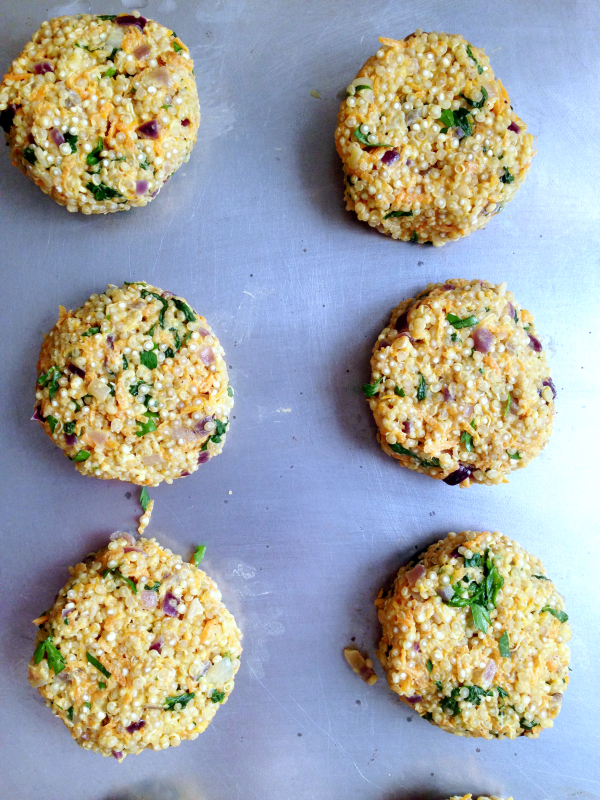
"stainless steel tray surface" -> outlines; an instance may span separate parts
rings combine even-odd
[[[338,800],[435,800],[469,791],[524,800],[600,799],[598,483],[600,223],[598,3],[519,0],[493,3],[347,0],[142,0],[137,8],[181,33],[195,61],[202,109],[202,125],[193,155],[149,207],[102,218],[68,214],[10,166],[7,148],[0,153],[0,262],[2,266],[2,665],[2,800]],[[213,324],[225,348],[237,399],[224,454],[191,477],[150,491],[157,504],[147,533],[186,556],[197,542],[207,543],[206,564],[244,632],[244,654],[233,694],[204,735],[193,743],[116,762],[78,748],[26,681],[36,628],[30,621],[45,609],[67,578],[67,568],[104,543],[112,530],[134,528],[139,511],[137,487],[82,478],[31,420],[36,362],[43,335],[56,321],[58,303],[75,309],[93,292],[123,280],[145,280],[183,295]],[[398,702],[383,680],[369,688],[347,667],[341,650],[353,640],[374,658],[379,630],[373,600],[403,561],[450,530],[499,529],[539,556],[565,596],[573,630],[571,683],[555,726],[537,740],[489,741],[454,737],[431,726]],[[518,112],[537,138],[537,155],[526,183],[506,211],[482,231],[440,249],[391,241],[343,210],[341,167],[332,142],[341,92],[378,45],[378,35],[401,38],[417,28],[461,33],[488,53]],[[393,307],[429,282],[471,276],[507,283],[523,305],[533,312],[548,349],[559,401],[554,435],[542,456],[503,487],[460,490],[404,470],[381,452],[360,386],[368,377],[369,350]],[[120,12],[134,2],[3,0],[0,6],[0,68],[4,71],[42,21],[58,14]]]

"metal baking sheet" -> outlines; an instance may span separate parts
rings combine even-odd
[[[470,791],[524,800],[600,799],[598,508],[599,201],[598,3],[519,0],[496,3],[350,0],[142,0],[136,7],[182,34],[195,60],[203,120],[193,156],[148,208],[106,217],[73,216],[40,193],[0,154],[0,261],[2,268],[2,667],[2,800],[305,800],[433,800]],[[140,489],[121,483],[89,480],[80,476],[30,419],[36,361],[43,334],[56,322],[58,303],[74,308],[109,282],[142,279],[184,295],[214,326],[226,349],[237,400],[225,452],[190,478],[150,491],[157,503],[148,533],[185,555],[199,541],[207,544],[206,564],[243,629],[245,650],[234,693],[203,736],[193,743],[116,762],[79,749],[26,682],[35,629],[31,622],[53,599],[73,563],[104,543],[110,531],[135,527]],[[556,725],[538,740],[490,741],[457,738],[437,730],[401,705],[382,680],[368,688],[348,668],[341,651],[351,640],[374,656],[378,628],[373,600],[403,560],[447,532],[466,528],[502,530],[541,558],[565,597],[573,629],[571,683]],[[485,50],[538,143],[531,174],[513,202],[487,229],[441,249],[395,242],[359,223],[343,207],[340,167],[332,141],[340,94],[378,44],[378,34],[400,38],[417,28],[458,32]],[[507,284],[533,313],[546,342],[559,395],[555,432],[545,452],[505,487],[459,490],[402,469],[380,451],[360,386],[368,376],[369,349],[393,306],[426,284],[452,277],[480,277]],[[42,20],[58,14],[120,12],[134,2],[3,0],[0,6],[0,67],[3,73]]]

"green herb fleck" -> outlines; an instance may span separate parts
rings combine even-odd
[[[87,182],[86,187],[94,196],[96,201],[99,202],[116,197],[123,197],[123,195],[114,189],[101,182],[98,186],[91,182]]]
[[[105,15],[97,15],[98,19],[103,20],[113,21],[116,17],[118,15],[112,15],[109,14]]]
[[[103,149],[103,141],[102,137],[99,137],[97,145],[86,157],[86,163],[91,166],[98,164],[100,160],[100,153]],[[113,69],[113,74],[117,71]],[[108,71],[110,72],[110,68]]]
[[[143,487],[141,491],[140,498],[140,504],[144,512],[145,512],[150,501],[150,498],[146,487]]]
[[[51,632],[47,638],[38,644],[34,652],[34,663],[38,665],[46,654],[50,670],[51,668],[57,676],[65,667],[65,662],[60,652],[53,643],[53,637]]]
[[[233,397],[234,395],[233,387],[232,387],[229,385],[228,384],[227,390],[228,396]]]
[[[173,48],[176,53],[177,53],[184,49],[182,46],[180,46],[177,42],[173,42]]]
[[[211,436],[210,439],[213,443],[217,443],[217,444],[221,442],[221,437],[225,434],[228,423],[228,421],[223,422],[217,418],[215,421],[215,435]]]
[[[470,559],[464,558],[464,564],[466,568],[473,568],[481,566],[481,553],[474,553]]]
[[[358,142],[366,146],[371,147],[382,147],[391,148],[394,146],[390,144],[380,143],[372,143],[368,141],[367,135],[363,134],[360,129],[359,125],[355,130],[353,135]]]
[[[96,334],[101,332],[101,331],[100,327],[96,326],[88,329],[88,330],[81,334],[82,337],[90,337]]]
[[[157,368],[158,364],[157,356],[155,352],[143,350],[140,354],[140,360],[141,364],[151,370]]]
[[[404,389],[399,387],[400,386],[395,386],[394,391],[395,394],[400,397],[405,397],[405,391]]]
[[[471,426],[475,431],[477,428],[476,424],[474,420],[473,419],[470,423]]]
[[[548,577],[541,575],[533,575],[533,577],[538,579],[543,580],[549,581],[550,580]]]
[[[154,297],[156,299],[162,304],[162,308],[159,317],[159,321],[160,327],[164,329],[165,323],[164,317],[168,306],[168,301],[160,295],[154,292],[150,292],[145,289],[141,291],[141,297],[144,298],[149,295]]]
[[[413,232],[409,241],[414,243],[418,243],[418,235],[416,231],[413,231]]]
[[[224,701],[225,697],[225,692],[219,692],[215,689],[210,697],[213,703],[221,703]]]
[[[173,301],[178,310],[182,311],[185,315],[186,321],[191,322],[195,322],[195,317],[192,311],[183,301],[178,299],[174,299]]]
[[[506,698],[509,696],[507,692],[501,687],[499,686],[495,686],[496,689],[500,698]]]
[[[421,717],[424,719],[431,722],[433,721],[433,716],[431,712],[427,712]]]
[[[192,563],[198,568],[204,557],[206,549],[206,545],[200,545],[195,548],[195,551],[192,557]]]
[[[34,151],[32,147],[26,147],[23,151],[23,156],[30,164],[35,165],[37,159]]]
[[[472,439],[472,435],[465,431],[461,434],[460,441],[465,445],[465,449],[470,453],[473,449]]]
[[[63,134],[66,141],[70,146],[72,154],[77,152],[77,143],[78,139],[77,135],[74,135],[67,132]]]
[[[459,95],[468,102],[471,107],[476,108],[482,108],[484,104],[488,97],[488,93],[485,87],[481,86],[482,99],[477,102],[473,101],[465,96],[463,93]]]
[[[562,623],[565,623],[568,619],[568,615],[563,611],[555,609],[550,606],[546,606],[542,608],[540,613],[547,612],[551,614]]]
[[[438,680],[439,681],[434,681],[435,684],[439,691],[441,692],[443,691],[442,682]]]
[[[86,652],[86,658],[88,662],[98,670],[107,678],[111,678],[111,673],[105,668],[101,662],[88,652]]]
[[[416,459],[424,468],[436,468],[440,467],[439,459],[435,457],[429,460],[423,458],[399,444],[389,444],[390,449],[391,449],[398,454],[406,455]]]
[[[70,706],[67,711],[67,716],[70,721],[73,721],[73,714],[74,710],[73,706]]]
[[[506,658],[510,658],[510,647],[508,634],[505,630],[500,637],[498,641],[499,650],[502,657]]]
[[[515,308],[514,313],[514,320],[515,324],[518,324],[518,318],[517,311]]]
[[[484,696],[493,696],[493,689],[485,690],[478,686],[474,685],[468,687],[469,693],[466,699],[467,702],[472,702],[475,706],[479,706]]]
[[[474,326],[478,324],[478,320],[475,315],[471,315],[465,319],[461,319],[457,316],[448,312],[446,319],[455,329],[461,329]]]
[[[520,725],[523,729],[528,730],[530,730],[539,725],[539,723],[533,722],[528,722],[525,718],[521,718],[520,721]]]
[[[146,158],[145,157],[144,161],[140,162],[139,166],[144,169],[146,170],[150,168],[150,165]]]
[[[432,661],[429,659],[426,664],[427,669],[430,674],[431,674],[433,667]]]
[[[466,51],[469,58],[474,62],[477,67],[478,74],[482,74],[483,73],[483,69],[473,54],[471,48],[470,44],[468,44],[466,48]]]
[[[84,450],[80,450],[74,457],[71,461],[78,462],[82,462],[86,460],[90,457],[90,453],[88,451]]]
[[[472,135],[473,131],[472,121],[468,109],[460,108],[454,111],[450,109],[443,109],[440,119],[441,124],[444,126],[441,130],[442,133],[446,133],[450,127],[460,127],[466,136]]]
[[[107,684],[103,682],[99,682],[98,684],[98,688],[101,690],[102,690],[106,689],[107,685]]]
[[[129,387],[129,391],[133,396],[137,396],[138,394],[139,387],[145,382],[141,380],[139,380],[133,384]]]
[[[160,587],[160,583],[159,581],[155,581],[152,585],[145,585],[144,589],[150,591],[154,591],[158,592],[158,591]]]
[[[440,702],[442,709],[452,716],[457,716],[460,712],[457,698],[459,697],[460,687],[455,687],[452,691],[450,697],[444,697]]]
[[[483,565],[484,579],[480,584],[472,580],[467,587],[461,584],[456,584],[452,587],[455,593],[447,604],[453,607],[470,607],[475,627],[485,633],[491,622],[489,606],[495,607],[498,593],[504,584],[504,580],[493,563],[491,554],[488,548],[484,554]],[[462,596],[466,593],[466,597]]]
[[[508,415],[512,401],[512,397],[510,393],[509,393],[504,411],[503,415],[504,419]]]
[[[58,423],[58,421],[54,416],[50,415],[44,420],[49,424],[49,426],[52,434],[53,433]]]
[[[409,217],[413,217],[413,212],[411,211],[406,212],[400,211],[393,211],[384,216],[384,220],[390,218]]]
[[[455,343],[461,342],[462,344],[462,340],[460,336],[454,330],[451,334],[451,340]]]
[[[68,422],[64,423],[63,429],[65,434],[70,435],[74,433],[75,431],[75,422],[70,421],[72,422]]]
[[[423,375],[419,372],[419,381],[417,389],[417,400],[422,401],[425,399],[427,391],[427,384]]]
[[[116,48],[116,47],[110,52],[112,53],[108,56],[107,60],[112,61],[114,61],[114,57],[117,55],[115,54],[121,50],[121,48]]]
[[[137,594],[137,587],[135,583],[129,578],[123,575],[118,568],[114,568],[110,569],[105,569],[102,574],[102,577],[105,578],[110,574],[117,578],[122,580],[127,583],[133,594]]]
[[[179,710],[185,708],[188,703],[195,697],[195,693],[190,693],[188,694],[184,694],[177,696],[171,696],[166,698],[165,701],[166,710],[174,711]],[[175,705],[179,705],[181,709],[175,709]]]
[[[125,355],[122,356],[123,362],[122,360],[123,366],[123,370],[127,370],[128,368],[128,361]]]
[[[504,174],[502,175],[500,179],[503,183],[508,184],[512,183],[514,181],[514,177],[509,171],[507,167],[506,166],[502,169],[504,170]]]
[[[515,460],[521,460],[521,457],[519,452],[517,451],[513,454],[508,453],[509,458]]]
[[[153,418],[151,417],[158,415],[153,415],[153,413],[149,411],[143,413],[148,417],[148,421],[145,423],[136,420],[136,425],[140,428],[135,433],[136,436],[141,437],[149,433],[157,430],[157,428]]]
[[[380,379],[376,380],[373,384],[367,383],[363,384],[362,389],[363,392],[366,397],[373,397],[377,392],[379,385],[383,380],[383,375]]]

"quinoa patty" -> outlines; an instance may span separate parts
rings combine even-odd
[[[472,800],[473,795],[469,793],[469,794],[462,796],[454,796],[448,800]],[[476,799],[478,800],[501,800],[503,799],[498,797],[494,795],[492,796],[481,796]],[[510,797],[505,800],[514,800]]]
[[[563,599],[547,576],[541,562],[501,533],[467,531],[449,534],[400,570],[387,596],[381,592],[376,602],[383,631],[378,653],[392,691],[425,718],[442,729],[457,735],[490,738],[538,737],[542,729],[552,727],[569,680],[568,669],[570,654],[565,643],[572,638]]]
[[[432,243],[439,246],[484,227],[514,195],[527,174],[533,155],[533,139],[522,120],[512,110],[506,90],[496,78],[483,51],[472,46],[460,36],[419,30],[402,41],[380,38],[381,48],[363,66],[349,88],[339,111],[335,140],[344,167],[346,207],[371,226],[395,239]]]
[[[504,284],[496,285],[484,281],[456,279],[443,284],[429,284],[422,294],[403,302],[392,313],[390,322],[378,338],[371,361],[372,382],[363,387],[375,417],[383,450],[407,467],[454,485],[469,486],[474,482],[490,485],[505,482],[512,471],[527,466],[545,445],[552,432],[555,389],[531,313],[521,308]]]
[[[40,627],[36,640],[36,649],[29,666],[29,680],[82,747],[118,759],[150,749],[158,750],[179,745],[182,740],[196,738],[210,723],[221,703],[226,701],[233,688],[241,652],[240,633],[231,614],[225,608],[216,584],[203,572],[157,544],[154,539],[134,539],[130,534],[116,533],[110,544],[70,570],[71,576],[51,608],[35,621]]]
[[[79,310],[68,312],[60,305],[58,322],[44,340],[38,363],[35,417],[82,474],[107,479],[113,478],[151,486],[188,475],[223,449],[233,399],[222,348],[205,320],[182,299],[142,281],[120,286],[110,285],[105,294],[93,295]]]
[[[59,17],[45,21],[0,83],[0,123],[6,132],[14,165],[68,210],[92,214],[108,213],[146,205],[176,170],[187,161],[195,142],[201,118],[192,61],[186,48],[174,32],[135,13],[118,15],[82,15]]]

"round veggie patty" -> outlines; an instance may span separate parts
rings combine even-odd
[[[541,562],[501,533],[467,531],[449,534],[400,570],[391,589],[384,595],[382,589],[376,603],[383,630],[378,655],[387,674],[389,687],[426,719],[442,729],[458,735],[491,738],[538,737],[543,729],[552,727],[570,678],[568,671],[570,652],[565,643],[572,638],[563,599],[547,576]]]
[[[40,626],[28,678],[81,747],[118,759],[150,749],[160,750],[197,737],[209,725],[217,710],[231,693],[241,654],[240,633],[233,618],[223,604],[216,584],[202,571],[161,546],[153,539],[135,539],[129,534],[117,532],[108,545],[69,570],[72,576],[61,590],[53,606],[34,622]]]

